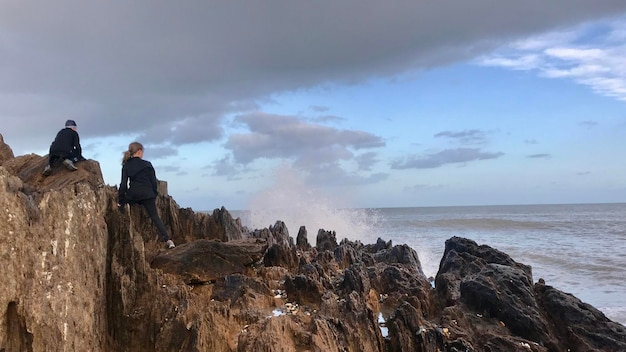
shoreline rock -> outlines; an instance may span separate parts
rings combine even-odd
[[[116,187],[104,185],[98,161],[89,160],[78,164],[79,170],[72,173],[61,168],[45,179],[41,174],[47,158],[32,154],[15,157],[0,135],[0,226],[5,236],[0,251],[0,260],[6,279],[0,290],[3,319],[0,325],[0,351],[349,351],[626,351],[626,328],[575,297],[542,282],[534,283],[531,268],[488,246],[458,237],[448,238],[434,285],[424,274],[415,249],[380,239],[372,245],[338,238],[335,232],[319,228],[314,246],[308,243],[306,228],[300,227],[295,241],[282,221],[264,229],[248,230],[223,207],[208,214],[182,208],[166,193],[157,198],[158,209],[178,246],[171,250],[164,250],[146,213],[138,206],[120,214],[116,206]]]

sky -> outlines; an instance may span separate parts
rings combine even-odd
[[[471,205],[624,202],[626,198],[626,141],[626,0],[427,1],[327,1],[189,1],[149,0],[121,1],[28,1],[4,0],[0,4],[0,132],[17,156],[32,153],[46,156],[51,140],[69,117],[77,122],[85,158],[99,161],[106,184],[119,185],[122,153],[132,141],[145,144],[144,158],[154,165],[158,178],[168,182],[169,192],[180,206],[197,210],[290,207],[323,199],[337,207],[360,208]]]

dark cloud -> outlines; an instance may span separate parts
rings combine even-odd
[[[48,1],[41,0],[25,1],[10,0],[0,2],[0,109],[5,137],[16,148],[45,148],[51,134],[69,117],[77,119],[84,137],[98,137],[124,134],[140,136],[150,143],[171,143],[178,145],[224,138],[220,123],[225,115],[255,109],[255,103],[277,93],[337,82],[358,83],[373,77],[383,77],[467,59],[483,53],[505,41],[604,16],[626,12],[624,0],[578,0],[507,2],[492,0],[477,0],[452,6],[444,2],[396,1],[391,5],[384,2],[354,0],[301,2],[271,0],[262,2],[198,1],[180,3],[167,0],[109,1],[96,2],[72,0]],[[24,125],[39,127],[25,132]]]
[[[358,155],[354,158],[358,165],[358,169],[360,170],[367,171],[371,171],[373,165],[374,165],[379,162],[377,154],[373,152],[368,152],[360,155]]]
[[[455,140],[462,144],[481,144],[486,142],[488,133],[480,130],[473,129],[471,130],[466,130],[457,132],[447,131],[440,132],[434,135],[434,137],[443,138],[447,138]]]
[[[364,149],[384,147],[385,143],[381,138],[370,133],[356,130],[342,130],[322,125],[310,123],[291,116],[273,115],[259,113],[238,116],[235,120],[248,128],[250,133],[231,134],[224,146],[232,152],[236,162],[246,164],[260,158],[299,159],[300,165],[319,163],[324,160],[350,159],[353,155],[353,151]]]
[[[551,157],[551,155],[546,153],[542,153],[538,154],[533,154],[526,156],[529,158],[547,158]]]
[[[213,169],[214,171],[210,176],[225,176],[229,180],[237,180],[241,179],[240,174],[244,171],[244,167],[240,164],[234,163],[229,155],[221,159],[217,160],[211,165],[207,167]]]
[[[217,173],[224,175],[233,173],[256,160],[265,159],[274,159],[289,163],[298,170],[305,173],[312,183],[328,182],[330,184],[360,184],[373,182],[385,178],[386,174],[363,174],[371,171],[373,166],[377,161],[377,154],[373,151],[361,151],[382,148],[386,143],[379,137],[370,133],[354,130],[344,130],[313,123],[296,117],[258,113],[238,116],[234,121],[249,129],[248,133],[232,134],[225,143],[225,148],[232,152],[233,158],[227,157],[215,164]]]
[[[436,168],[448,164],[465,163],[480,160],[495,159],[505,154],[500,152],[497,153],[483,152],[479,149],[475,148],[458,148],[456,149],[449,149],[434,153],[420,156],[416,155],[410,156],[403,159],[392,162],[391,167],[393,169],[408,169],[413,168],[417,169]]]
[[[335,122],[345,121],[346,119],[341,117],[330,115],[326,115],[317,117],[311,119],[311,121],[320,123]]]
[[[177,150],[174,146],[168,145],[170,146],[158,146],[144,145],[145,150],[144,153],[146,158],[151,159],[164,158],[164,157],[177,155]]]

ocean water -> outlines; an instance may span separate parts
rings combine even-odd
[[[292,237],[296,237],[300,226],[306,226],[310,243],[315,244],[315,238],[319,229],[336,231],[338,239],[360,240],[364,243],[373,243],[379,237],[397,244],[407,244],[417,251],[426,277],[435,276],[443,253],[446,240],[454,236],[465,237],[505,252],[517,261],[531,266],[534,282],[543,277],[547,284],[571,294],[601,310],[610,319],[626,325],[626,204],[530,205],[435,207],[390,208],[370,209],[333,209],[329,207],[309,205],[287,209],[255,210],[232,213],[242,219],[243,224],[251,229],[268,227],[278,220],[284,221]]]

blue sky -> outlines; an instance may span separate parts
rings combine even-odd
[[[87,3],[71,1],[48,3],[8,1],[0,4],[0,112],[3,122],[0,132],[17,155],[36,153],[44,156],[51,140],[68,117],[77,120],[85,157],[99,161],[107,184],[119,184],[121,154],[135,139],[146,145],[145,158],[153,163],[160,179],[168,181],[170,193],[181,206],[197,210],[289,207],[323,198],[336,207],[379,207],[600,202],[624,202],[626,194],[626,169],[623,162],[626,128],[626,2],[614,0],[504,3],[484,0],[458,6],[397,1],[392,4],[324,1],[310,3],[271,1],[264,3],[182,2],[177,5],[166,1]]]

